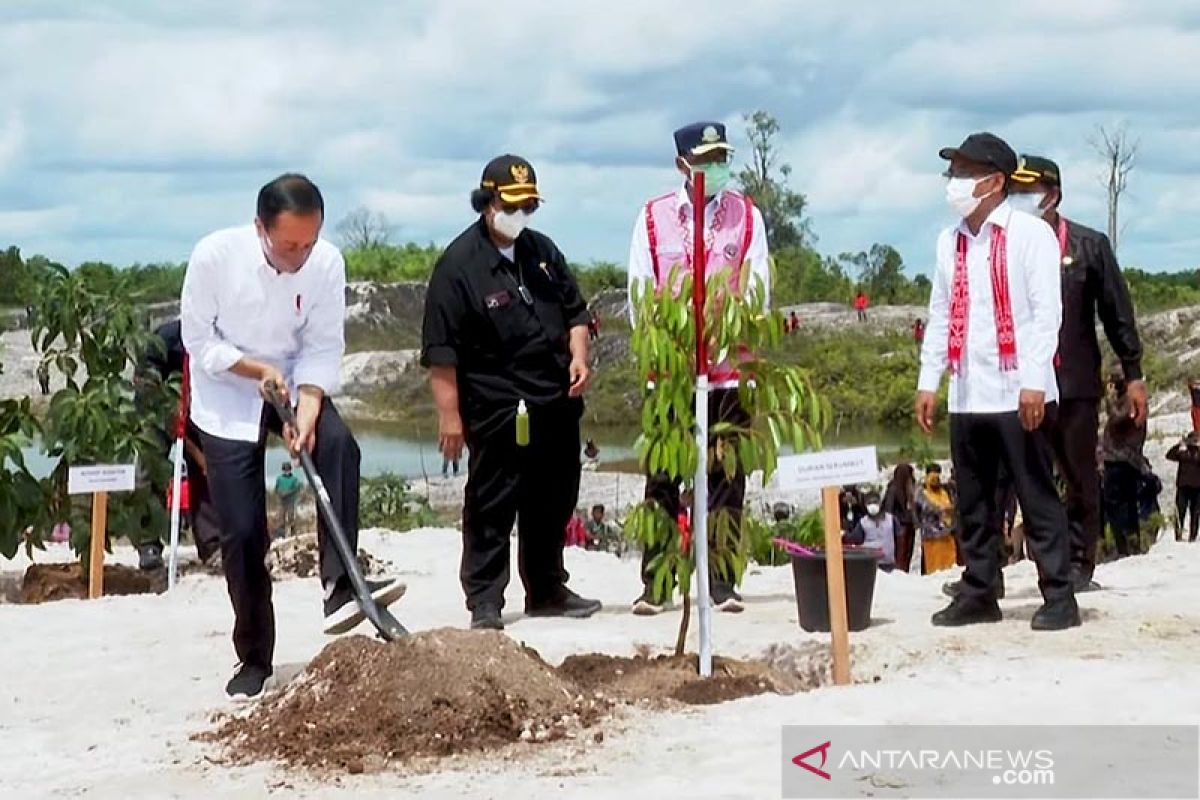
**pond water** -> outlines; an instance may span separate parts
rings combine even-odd
[[[411,427],[378,422],[352,421],[350,425],[358,440],[362,454],[362,474],[367,477],[391,472],[409,477],[436,476],[442,473],[442,457],[437,451],[436,435],[432,432],[416,431]],[[880,458],[888,463],[895,462],[898,451],[914,436],[913,430],[905,428],[896,429],[877,426],[844,426],[839,430],[830,430],[823,439],[826,448],[861,446],[873,444],[879,448]],[[594,439],[600,449],[602,466],[636,470],[634,445],[637,435],[637,430],[590,429],[584,428],[582,437]],[[47,476],[53,464],[36,445],[25,448],[26,461],[36,476]],[[270,482],[288,456],[278,439],[273,439],[267,453],[267,475]],[[932,441],[934,454],[943,457],[949,452],[944,433]],[[459,468],[466,472],[466,454]]]

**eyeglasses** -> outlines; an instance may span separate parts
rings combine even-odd
[[[949,167],[941,173],[941,176],[947,178],[967,178],[979,180],[1000,173],[995,170],[982,169],[972,166],[973,167],[959,168]]]
[[[501,203],[500,207],[503,212],[510,213],[518,211],[522,211],[528,214],[532,214],[538,210],[541,203],[537,200],[530,200],[522,203],[513,204]]]

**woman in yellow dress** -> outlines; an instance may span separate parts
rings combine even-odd
[[[921,574],[929,574],[956,566],[956,544],[953,536],[954,508],[952,496],[941,480],[941,467],[931,463],[927,468],[923,487],[917,496],[917,509],[918,521],[916,541],[913,550],[913,571],[920,570]]]

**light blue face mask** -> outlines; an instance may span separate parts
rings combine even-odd
[[[726,188],[731,179],[731,168],[728,162],[714,162],[692,166],[693,171],[702,172],[705,176],[705,194],[710,197],[714,196]]]

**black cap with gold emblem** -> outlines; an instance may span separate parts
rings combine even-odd
[[[709,121],[690,124],[673,132],[678,156],[696,156],[703,155],[714,150],[732,151],[733,147],[729,144],[726,134],[726,126],[718,122]]]
[[[1061,172],[1057,164],[1049,158],[1028,154],[1022,154],[1019,158],[1017,169],[1010,176],[1013,181],[1022,184],[1030,184],[1039,183],[1062,190],[1061,176]]]
[[[535,170],[526,160],[518,156],[507,154],[495,158],[486,165],[481,178],[480,189],[494,191],[504,203],[517,204],[532,200],[542,200],[537,188]]]

